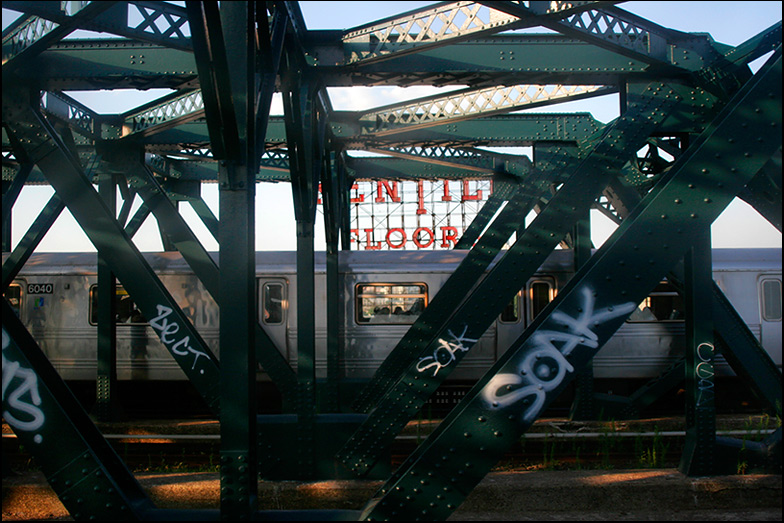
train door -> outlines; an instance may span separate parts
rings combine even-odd
[[[526,325],[524,312],[525,308],[524,291],[519,291],[513,298],[498,318],[496,336],[497,336],[496,357],[504,353],[524,330]]]
[[[538,276],[529,280],[525,288],[519,292],[515,296],[499,317],[497,331],[498,355],[502,354],[522,333],[525,329],[555,296],[555,283],[552,277]]]
[[[288,281],[284,278],[258,278],[258,292],[260,321],[263,328],[275,344],[277,349],[289,360],[288,326]]]
[[[759,280],[760,315],[761,323],[761,345],[766,349],[777,366],[782,367],[782,283],[780,275],[763,275]]]
[[[555,297],[555,283],[553,278],[549,277],[539,277],[530,279],[527,285],[527,325],[530,324]]]

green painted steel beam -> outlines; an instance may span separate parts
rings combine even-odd
[[[774,51],[782,42],[782,24],[780,20],[764,31],[737,46],[730,49],[724,54],[725,58],[736,64],[747,64],[769,52]]]
[[[781,402],[782,378],[780,372],[760,343],[715,282],[712,285],[712,303],[716,346],[728,362],[733,370],[772,411],[781,413]],[[658,396],[683,381],[685,375],[683,371],[685,363],[681,360],[661,375],[642,387],[628,398],[629,402],[625,404],[625,415],[635,416]],[[639,204],[642,196],[636,191],[617,180],[603,193],[610,198],[616,211],[619,224],[631,214],[632,209]],[[775,176],[775,166],[780,164],[781,148],[763,166],[739,194],[749,193],[749,188],[762,177]],[[683,268],[678,265],[666,277],[679,289],[684,279]]]
[[[503,241],[519,230],[516,241],[481,282],[475,277],[466,282],[469,292],[449,297],[448,306],[431,318],[419,317],[421,322],[430,322],[426,335],[410,342],[407,335],[392,352],[400,364],[388,373],[374,396],[376,408],[347,444],[341,459],[355,474],[364,475],[378,458],[377,449],[390,442],[460,362],[513,297],[525,284],[577,221],[587,213],[594,201],[611,179],[666,118],[681,98],[673,89],[657,84],[652,84],[643,89],[625,115],[609,127],[602,138],[580,163],[569,163],[567,179],[536,219],[526,229],[525,217],[551,185],[553,176],[540,180],[537,188],[514,216],[514,220]]]
[[[781,232],[782,228],[782,159],[781,148],[771,159],[755,176],[738,195],[742,199],[748,203],[773,226]]]
[[[2,268],[3,275],[2,288],[4,292],[24,265],[65,207],[65,205],[55,193],[46,204],[13,251],[3,263]]]
[[[96,248],[106,258],[112,269],[159,335],[162,342],[200,393],[210,408],[217,412],[219,407],[217,390],[218,374],[217,360],[116,220],[106,207],[64,141],[47,120],[19,93],[6,90],[3,99],[3,108],[11,131],[21,139],[27,154],[31,156]]]
[[[362,519],[410,519],[413,514],[431,519],[445,520],[505,452],[571,380],[575,371],[582,368],[623,323],[628,315],[728,205],[740,189],[776,151],[782,142],[781,117],[781,54],[779,49],[765,67],[746,85],[652,191],[542,313],[417,450],[399,468],[366,507]],[[749,132],[740,137],[735,130],[745,123]]]
[[[572,142],[582,141],[599,131],[604,125],[586,113],[545,113],[490,116],[469,120],[451,122],[424,129],[409,130],[383,140],[368,140],[361,137],[362,131],[357,120],[351,114],[337,112],[332,123],[332,131],[337,139],[341,140],[347,148],[359,150],[368,147],[367,143],[378,146],[385,144],[401,146],[438,146],[467,147],[480,145],[493,146],[529,146],[541,141]]]
[[[595,9],[586,10],[558,20],[542,20],[541,25],[566,35],[577,37],[592,44],[631,58],[644,61],[657,67],[660,73],[678,74],[678,71],[698,70],[714,62],[719,54],[704,35],[694,35],[677,31],[663,27],[643,18],[613,6],[602,6]],[[521,4],[505,2],[484,2],[489,5],[520,16],[534,15],[547,8],[548,2],[532,2],[527,7]]]
[[[118,39],[103,40],[67,40],[49,48],[33,59],[18,71],[20,78],[35,83],[45,90],[54,91],[113,89],[191,89],[198,86],[196,65],[192,52],[132,40]]]
[[[210,2],[188,2],[186,7],[198,69],[205,114],[213,157],[219,161],[220,211],[219,243],[221,261],[218,302],[221,311],[219,339],[222,359],[220,376],[221,398],[221,440],[220,449],[221,491],[220,500],[221,518],[227,520],[250,520],[257,508],[258,474],[256,375],[256,333],[259,327],[256,303],[255,248],[256,128],[257,78],[256,43],[256,23],[267,24],[266,5],[247,2],[214,3]],[[270,354],[275,348],[268,345]]]
[[[117,385],[117,298],[116,279],[103,255],[99,251],[97,260],[96,314],[97,318],[96,335],[96,402],[92,410],[99,421],[115,421],[120,413],[116,395]],[[98,191],[112,217],[117,215],[117,176],[111,172],[99,178]]]
[[[684,305],[686,328],[685,381],[685,440],[679,470],[689,476],[703,476],[716,474],[716,425],[715,356],[714,321],[712,313],[712,289],[713,285],[710,227],[697,234],[694,244],[685,256]]]
[[[509,112],[610,94],[616,92],[616,88],[611,86],[591,85],[563,85],[520,84],[508,86],[496,86],[480,89],[471,89],[460,90],[444,95],[432,96],[379,108],[360,113],[357,119],[361,136],[380,138],[420,129]]]
[[[389,180],[418,179],[443,179],[476,178],[481,176],[473,169],[459,169],[455,167],[430,163],[426,164],[420,161],[397,158],[365,157],[349,157],[346,163],[348,168],[353,172],[353,179],[385,179]]]
[[[97,15],[80,17],[70,23],[76,28],[99,32],[104,32],[184,50],[191,50],[190,39],[186,32],[187,16],[183,7],[164,2],[149,2],[144,0],[125,2],[91,2],[95,4],[105,4]],[[35,15],[62,24],[70,21],[78,11],[86,9],[81,6],[82,2],[65,2],[66,6],[62,6],[48,2],[7,1],[3,3],[4,8]]]
[[[454,247],[455,250],[466,250],[471,249],[478,239],[483,230],[489,225],[491,220],[499,210],[505,201],[500,195],[493,192],[467,228]]]
[[[178,92],[135,109],[120,116],[123,120],[122,129],[122,137],[132,136],[137,134],[147,136],[161,132],[169,128],[176,127],[181,124],[200,119],[204,116],[204,106],[201,91],[195,90],[183,93]]]
[[[367,150],[371,152],[382,154],[398,158],[418,161],[432,165],[436,164],[463,170],[473,170],[479,175],[488,176],[495,172],[497,167],[507,163],[518,162],[525,164],[524,171],[530,167],[528,157],[501,154],[474,148],[432,147],[382,147],[371,146]]]
[[[622,77],[639,81],[655,77],[648,63],[630,58],[559,34],[530,34],[498,35],[454,44],[372,64],[355,66],[341,66],[343,51],[339,43],[340,33],[324,31],[315,33],[308,51],[317,60],[318,70],[327,86],[374,85],[478,85],[505,85],[540,82],[544,74],[552,83],[617,85]]]
[[[66,509],[75,519],[126,520],[143,520],[154,506],[143,489],[93,423],[14,312],[7,301],[3,298],[2,311],[2,351],[5,392],[3,396],[3,416],[20,441],[33,456],[50,485]]]
[[[338,46],[317,41],[309,46],[309,54],[318,60],[318,75],[327,87],[363,85],[490,85],[536,83],[546,76],[549,83],[608,85],[616,85],[623,79],[641,80],[664,76],[659,72],[652,72],[648,64],[560,35],[522,35],[502,35],[456,44],[374,64],[358,67],[336,66],[330,63],[330,56],[343,54]],[[19,70],[19,76],[48,90],[75,90],[137,88],[196,88],[196,64],[192,54],[178,49],[131,40],[112,39],[98,41],[70,40],[51,46]]]
[[[613,2],[552,2],[534,16],[520,17],[485,5],[481,2],[443,2],[425,8],[411,11],[359,26],[345,31],[341,39],[345,55],[345,63],[350,65],[365,64],[406,55],[434,47],[439,47],[500,32],[536,26],[546,19],[560,19],[599,5],[609,4]]]
[[[3,46],[2,67],[4,74],[12,71],[73,31],[78,27],[81,21],[92,19],[113,6],[111,2],[90,2],[86,4],[79,2],[70,2],[70,13],[64,9],[59,11],[58,22],[48,20],[35,15],[27,17],[22,23],[12,25],[3,35]],[[5,9],[7,4],[3,3]]]
[[[314,232],[318,191],[324,165],[323,158],[327,126],[326,108],[320,102],[317,95],[318,88],[306,72],[300,56],[290,49],[285,58],[283,75],[284,81],[283,99],[288,151],[295,153],[289,155],[290,174],[296,224],[297,272],[297,401],[295,406],[299,444],[293,451],[298,455],[298,474],[304,478],[312,478],[315,472],[316,359],[315,288],[315,261]]]
[[[712,304],[712,311],[716,332],[717,347],[733,369],[755,393],[758,397],[762,398],[772,412],[781,417],[782,412],[782,374],[775,364],[721,290],[714,282],[712,288],[713,299]]]

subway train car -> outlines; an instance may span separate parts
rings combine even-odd
[[[342,334],[345,341],[340,363],[342,376],[353,381],[368,380],[462,260],[465,251],[354,251],[341,253],[339,267],[342,280]],[[4,294],[64,380],[96,380],[96,253],[54,254],[34,254]],[[664,279],[593,359],[595,379],[651,378],[660,374],[684,352],[684,321],[681,299],[673,286]],[[718,249],[713,252],[714,279],[780,369],[781,365],[781,249]],[[449,378],[451,382],[467,384],[481,377],[573,275],[572,252],[557,249],[499,316]],[[257,293],[259,321],[286,358],[296,367],[298,342],[296,252],[258,252],[257,257]],[[186,378],[121,285],[116,287],[117,313],[117,371],[119,380],[176,381]],[[178,253],[148,253],[144,256],[218,358],[218,311],[215,303]],[[316,320],[317,376],[326,376],[326,305],[325,262],[323,252],[316,260]],[[717,376],[733,374],[720,355],[716,367]],[[259,380],[267,379],[260,370]]]

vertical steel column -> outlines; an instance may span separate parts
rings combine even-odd
[[[255,21],[255,2],[226,2],[220,6],[220,17],[225,45],[225,58],[230,74],[231,98],[236,119],[238,143],[229,144],[229,153],[220,164],[220,292],[221,400],[221,516],[224,521],[250,520],[257,507],[257,461],[255,328],[257,324],[255,298],[255,169],[256,147],[255,124],[256,118]]]
[[[706,229],[686,255],[685,266],[685,290],[684,303],[686,316],[686,438],[684,450],[679,468],[684,473],[691,476],[709,475],[714,473],[716,435],[715,430],[715,403],[714,362],[715,350],[712,313],[713,288],[710,229]]]
[[[161,239],[163,250],[166,252],[176,252],[177,250],[175,245],[170,236],[166,233],[162,224],[158,223],[159,233]],[[178,202],[172,202],[173,205],[178,212]]]
[[[314,458],[316,399],[315,320],[314,227],[325,127],[325,121],[320,121],[317,106],[316,89],[307,77],[306,65],[299,63],[301,57],[289,52],[286,74],[287,87],[283,91],[284,108],[297,236],[297,363],[298,395],[296,410],[298,417],[298,436],[297,441],[298,463],[301,477],[305,478],[313,476],[315,466]]]
[[[340,337],[340,327],[342,323],[342,316],[341,282],[339,272],[339,256],[340,218],[342,210],[339,201],[339,192],[343,190],[342,177],[343,175],[333,152],[325,161],[322,188],[324,211],[326,246],[327,348],[327,378],[324,393],[325,400],[323,404],[328,412],[339,412],[341,403],[340,398],[340,382],[342,375],[340,364],[343,343]]]
[[[94,411],[99,421],[109,421],[117,415],[117,400],[115,396],[117,385],[116,356],[117,349],[116,338],[116,320],[117,310],[115,298],[116,292],[116,279],[107,261],[99,250],[97,257],[97,278],[98,282],[97,293],[98,315],[97,336],[97,350],[96,403]],[[103,200],[112,216],[116,215],[116,180],[114,174],[106,173],[100,177],[98,185],[99,194]]]
[[[576,373],[575,380],[575,394],[570,413],[570,420],[591,420],[596,418],[594,399],[594,375],[592,362],[588,362],[584,368]],[[590,260],[592,246],[590,230],[590,211],[585,214],[584,218],[577,221],[572,232],[575,274]]]

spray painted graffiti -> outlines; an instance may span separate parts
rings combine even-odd
[[[467,352],[478,339],[465,338],[468,327],[464,326],[462,334],[457,337],[451,330],[447,330],[453,341],[449,341],[442,339],[438,340],[439,346],[433,351],[433,355],[424,357],[420,359],[417,365],[418,372],[423,372],[431,367],[435,367],[433,374],[435,377],[440,369],[449,365],[456,359],[455,355],[458,351]],[[426,366],[422,366],[425,362],[429,362]],[[468,342],[468,346],[463,344]]]
[[[195,355],[192,368],[195,368],[199,357],[203,356],[209,360],[209,355],[206,353],[193,348],[190,344],[190,339],[188,335],[176,342],[173,337],[180,329],[180,325],[173,321],[169,322],[168,316],[172,314],[173,310],[165,305],[157,305],[158,316],[150,320],[149,324],[158,331],[161,340],[176,356],[187,356],[189,353]],[[202,368],[201,373],[205,372]]]
[[[527,405],[522,415],[522,422],[532,423],[537,417],[544,405],[547,393],[557,388],[562,382],[567,373],[575,371],[573,367],[566,358],[578,345],[594,348],[599,346],[598,336],[591,329],[616,317],[629,315],[637,306],[631,302],[594,311],[595,301],[593,290],[584,286],[581,291],[582,303],[579,316],[574,318],[560,311],[551,313],[550,320],[567,327],[568,332],[549,330],[540,330],[533,334],[527,343],[532,348],[524,352],[517,364],[517,372],[499,374],[493,377],[482,392],[482,398],[490,409],[504,409],[522,401]],[[559,349],[555,343],[561,344]]]
[[[697,408],[711,405],[714,397],[714,367],[713,363],[714,347],[711,343],[702,343],[698,345],[696,353],[699,361],[695,369],[695,372],[698,379],[698,395],[696,405]]]
[[[26,432],[36,431],[42,427],[45,421],[45,415],[39,407],[41,403],[41,398],[38,388],[38,377],[33,370],[21,367],[20,363],[6,359],[5,354],[6,348],[10,346],[10,337],[4,329],[2,335],[2,396],[4,405],[8,405],[9,409],[3,409],[3,418],[15,429]],[[36,443],[42,443],[42,435],[35,434],[32,440]],[[15,388],[11,386],[16,378],[22,381]],[[23,418],[31,418],[26,421],[16,414],[24,414]],[[29,393],[29,402],[22,397]]]

